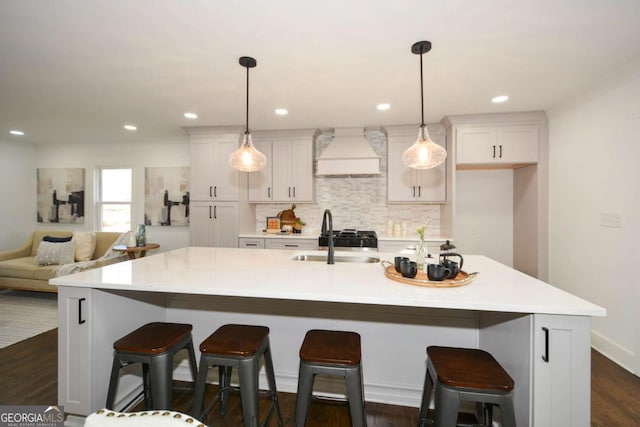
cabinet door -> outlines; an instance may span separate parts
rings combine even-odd
[[[534,407],[533,414],[535,426],[554,427],[569,427],[588,426],[590,422],[590,357],[590,339],[591,321],[590,317],[553,315],[536,315],[534,317],[534,350],[533,354],[534,382]],[[572,396],[568,402],[566,396]]]
[[[290,180],[290,174],[292,158],[291,155],[290,143],[287,141],[274,141],[272,147],[272,153],[274,161],[274,166],[272,171],[273,175],[273,201],[289,201],[293,199],[293,186]]]
[[[190,224],[191,246],[208,247],[213,246],[213,218],[214,208],[212,202],[190,202]]]
[[[224,139],[214,141],[213,154],[214,158],[210,167],[213,171],[213,197],[215,200],[228,201],[237,201],[239,198],[239,172],[235,170],[228,164],[228,160],[231,153],[237,149],[239,145],[238,141],[234,138]]]
[[[293,188],[293,200],[300,202],[313,202],[313,145],[312,141],[292,141],[290,144],[290,178]]]
[[[220,202],[213,205],[213,231],[212,246],[217,247],[238,248],[238,204],[231,202]]]
[[[489,163],[494,162],[499,160],[500,152],[500,147],[497,146],[497,137],[495,128],[491,127],[483,127],[479,128],[471,128],[459,129],[457,132],[457,151],[456,164],[468,164]]]
[[[92,305],[91,289],[60,287],[58,291],[58,308],[59,318],[58,341],[58,405],[64,405],[66,412],[76,414],[89,414],[92,410],[91,404],[92,388],[92,371],[91,367],[92,355],[91,346]]]
[[[514,164],[523,163],[537,163],[538,159],[539,135],[539,130],[537,126],[515,126],[511,127],[502,127],[498,128],[497,136],[497,140],[499,151],[501,161]]]
[[[305,239],[301,238],[299,239],[266,239],[265,246],[268,249],[277,249],[300,250],[304,249],[309,250],[318,250],[318,239]]]
[[[248,198],[249,202],[269,202],[273,200],[272,181],[272,174],[274,158],[272,154],[272,145],[271,141],[259,141],[255,140],[254,144],[257,150],[263,153],[267,159],[267,163],[263,169],[248,174]]]
[[[265,239],[259,238],[239,238],[239,241],[238,248],[257,249],[264,249],[265,245]]]
[[[192,139],[190,144],[191,152],[191,169],[190,196],[191,200],[211,200],[213,197],[213,169],[212,165],[213,153],[213,142],[209,139]]]

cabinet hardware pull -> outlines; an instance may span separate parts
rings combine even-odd
[[[542,360],[546,362],[547,363],[549,363],[549,329],[545,327],[541,327],[544,332],[545,336],[545,352],[543,356],[542,355]]]
[[[212,187],[214,188],[214,197],[217,197],[217,186]]]
[[[299,246],[296,244],[286,244],[283,246],[287,247],[291,247],[296,248]]]
[[[268,198],[271,198],[271,187],[268,187]]]
[[[79,325],[86,323],[86,319],[83,319],[82,316],[82,303],[87,299],[85,298],[80,298],[78,301],[78,324],[81,324]]]
[[[499,145],[499,158],[502,158],[502,145]]]
[[[293,190],[293,198],[297,197],[296,196],[296,188],[294,185]]]
[[[210,192],[209,190],[210,197],[213,197],[212,192],[212,188],[214,187],[210,186]]]
[[[245,246],[249,247],[249,246],[253,247],[257,246],[257,243],[246,243]]]
[[[421,198],[421,186],[418,186],[418,198]]]
[[[212,219],[212,208],[213,207],[209,206],[209,219]]]
[[[492,155],[495,160],[496,156],[496,147],[495,145],[491,146],[493,147],[493,155]]]
[[[217,206],[218,205],[214,206],[214,219],[217,219]]]
[[[415,186],[411,187],[413,188],[413,196],[415,199],[416,195],[416,188]]]
[[[288,197],[291,198],[291,187],[288,187]]]

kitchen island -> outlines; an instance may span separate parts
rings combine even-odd
[[[386,277],[380,263],[327,263],[295,260],[296,251],[188,247],[51,280],[59,289],[59,402],[67,413],[83,416],[104,406],[114,340],[149,321],[191,322],[196,345],[223,323],[259,324],[269,326],[278,390],[292,392],[296,390],[299,346],[306,331],[313,328],[346,329],[361,333],[366,400],[418,407],[425,373],[425,347],[432,344],[481,348],[492,353],[514,379],[518,426],[589,426],[590,413],[590,316],[605,316],[606,310],[483,256],[465,256],[464,271],[480,273],[469,285],[455,288],[429,288],[398,283]],[[118,401],[125,402],[140,389],[140,377],[133,371],[123,376]],[[342,394],[340,382],[319,382],[315,391],[326,394]],[[175,377],[188,381],[190,377],[184,360],[176,369]],[[369,254],[391,262],[394,254]],[[362,256],[347,252],[344,256]]]

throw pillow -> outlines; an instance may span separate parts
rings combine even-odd
[[[49,242],[57,243],[61,243],[68,242],[72,240],[72,236],[63,237],[59,237],[47,235],[43,237],[42,241]]]
[[[96,236],[95,232],[74,232],[72,240],[76,243],[75,256],[75,261],[91,261],[96,245]]]
[[[36,265],[45,265],[68,264],[74,262],[75,242],[72,241],[68,242],[48,242],[42,241],[39,245],[35,259]]]

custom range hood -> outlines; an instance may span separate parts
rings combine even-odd
[[[348,175],[375,175],[380,174],[380,156],[377,155],[369,143],[366,136],[370,130],[362,128],[335,128],[333,139],[325,150],[317,159],[317,176]],[[376,131],[384,133],[383,128],[377,128]]]

